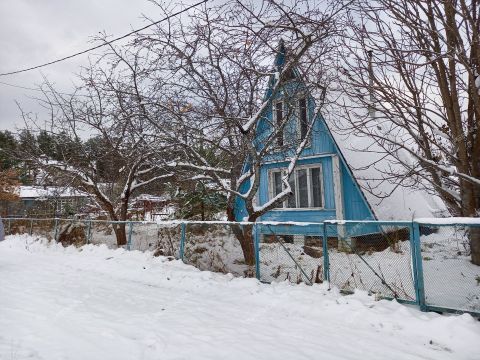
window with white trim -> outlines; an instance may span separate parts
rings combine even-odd
[[[289,183],[293,193],[278,207],[285,208],[323,208],[324,201],[323,196],[323,192],[322,169],[320,164],[316,164],[314,165],[300,166],[294,170],[289,179]],[[286,175],[286,169],[276,169],[269,172],[269,198],[271,199],[280,193],[285,187],[282,180]]]

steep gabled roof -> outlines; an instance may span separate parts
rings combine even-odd
[[[375,153],[375,145],[372,140],[364,137],[359,137],[353,134],[343,136],[333,131],[324,118],[320,116],[320,120],[324,123],[346,166],[361,191],[363,197],[377,219],[382,220],[407,220],[417,217],[439,217],[449,215],[446,206],[438,196],[431,195],[422,190],[398,186],[394,182],[384,181],[382,175],[388,172],[392,166],[391,162],[379,151]],[[288,55],[284,41],[280,40],[274,63],[276,71],[280,71],[285,62]],[[265,98],[273,96],[271,89],[276,79],[272,76],[269,81],[269,85],[265,93]],[[297,81],[302,81],[298,69],[294,68],[292,72]],[[370,152],[362,152],[357,149],[370,149]]]
[[[420,189],[398,186],[395,182],[384,180],[384,175],[392,170],[393,163],[382,154],[379,147],[370,139],[353,135],[341,135],[332,131],[331,132],[335,139],[351,169],[366,198],[379,220],[409,220],[416,217],[441,217],[448,216],[447,208],[439,196],[431,195]],[[369,148],[367,153],[359,150]]]

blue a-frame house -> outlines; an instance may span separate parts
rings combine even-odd
[[[332,219],[345,220],[375,220],[375,215],[322,116],[318,112],[314,120],[315,106],[314,98],[307,91],[298,71],[294,69],[288,79],[277,91],[272,92],[275,80],[272,75],[264,97],[269,100],[269,106],[258,123],[256,141],[261,146],[262,140],[271,130],[278,112],[282,110],[284,98],[288,92],[289,106],[295,106],[292,112],[285,131],[296,136],[302,133],[302,117],[308,116],[308,122],[314,121],[308,144],[300,155],[290,181],[294,194],[278,208],[269,211],[261,217],[260,221],[291,222],[321,222]],[[281,174],[288,164],[287,160],[294,149],[287,149],[271,155],[265,158],[261,168],[260,185],[257,196],[258,205],[263,205],[281,190]],[[275,60],[275,65],[279,71],[285,64],[285,47],[281,44]],[[236,220],[243,220],[247,214],[242,200],[237,198],[236,207]],[[305,232],[298,226],[289,227],[289,233],[301,234]],[[246,164],[245,169],[250,165]]]

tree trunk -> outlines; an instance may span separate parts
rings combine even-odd
[[[255,255],[254,241],[253,234],[253,225],[242,225],[244,226],[234,224],[230,226],[232,226],[232,230],[235,236],[239,242],[241,246],[245,262],[247,265],[251,266],[255,265],[256,260]],[[227,207],[227,217],[228,221],[236,221],[234,214],[234,209],[230,207]]]
[[[471,262],[476,265],[480,266],[480,227],[471,227],[469,232],[469,236],[471,252]]]
[[[462,215],[462,216],[469,217],[473,217],[478,216],[478,206],[476,202],[476,192],[475,185],[465,181],[461,182]],[[475,227],[471,226],[468,232],[471,254],[471,262],[476,265],[480,265],[480,227]]]
[[[124,223],[116,223],[118,224],[113,224],[113,226],[115,233],[118,247],[123,246],[127,244],[126,228],[126,224]]]
[[[246,265],[255,265],[256,261],[255,254],[254,242],[253,231],[253,225],[244,225],[241,229],[241,236],[236,236],[241,245]]]

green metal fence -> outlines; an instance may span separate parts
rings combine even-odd
[[[444,223],[418,220],[409,222],[389,221],[329,221],[322,223],[251,223],[184,221],[158,222],[118,222],[83,219],[44,219],[8,218],[3,220],[6,234],[26,234],[44,237],[66,245],[101,244],[114,248],[118,247],[116,233],[124,227],[125,234],[123,247],[128,250],[152,251],[155,255],[170,256],[201,269],[247,277],[256,276],[261,282],[287,281],[294,283],[312,284],[325,282],[345,293],[350,293],[358,289],[365,291],[379,298],[394,299],[419,306],[422,310],[464,312],[480,315],[480,266],[471,263],[471,241],[480,241],[480,223],[449,220]]]

